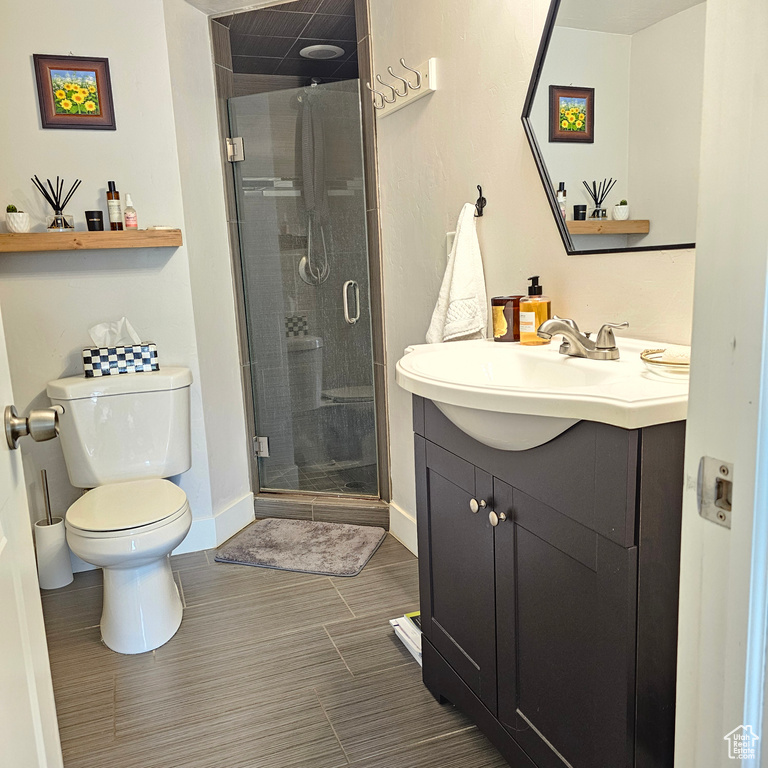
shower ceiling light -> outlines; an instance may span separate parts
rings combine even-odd
[[[323,44],[319,44],[306,47],[300,50],[299,55],[305,58],[319,60],[326,60],[335,59],[345,54],[345,50],[335,45]]]

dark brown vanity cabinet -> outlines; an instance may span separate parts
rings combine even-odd
[[[474,719],[512,765],[545,768],[656,768],[673,764],[679,552],[683,475],[684,422],[630,430],[582,421],[546,445],[523,452],[499,451],[478,443],[451,424],[431,402],[414,397],[414,407],[424,682],[438,699],[451,701]]]

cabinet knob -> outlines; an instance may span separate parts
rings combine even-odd
[[[476,514],[482,508],[486,508],[487,504],[485,500],[481,500],[479,501],[473,498],[470,502],[470,508],[472,512]]]
[[[501,522],[506,521],[507,517],[506,513],[502,513],[498,514],[492,510],[489,514],[489,520],[492,526],[495,527]]]

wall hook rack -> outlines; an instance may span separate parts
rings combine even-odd
[[[484,215],[483,210],[487,203],[487,201],[483,194],[481,185],[477,185],[479,196],[477,201],[475,205],[476,210],[475,217],[481,217]]]
[[[404,71],[402,76],[397,74],[391,66],[386,67],[389,76],[395,79],[396,83],[389,83],[384,81],[379,73],[375,75],[375,81],[393,92],[389,95],[373,88],[369,82],[365,85],[371,90],[374,106],[379,117],[383,117],[393,113],[436,90],[436,58],[431,58],[416,67],[410,67],[402,57],[400,63]],[[406,73],[413,73],[417,77],[410,76]]]

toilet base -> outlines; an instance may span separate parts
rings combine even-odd
[[[170,554],[134,568],[104,567],[103,572],[103,607],[100,625],[102,640],[111,650],[123,654],[138,654],[154,650],[169,641],[179,629],[182,620],[183,606],[170,564]]]

